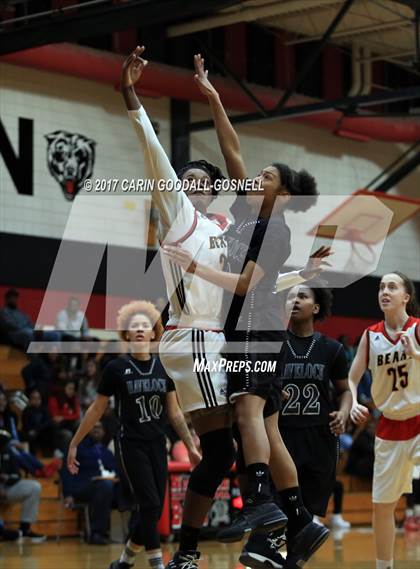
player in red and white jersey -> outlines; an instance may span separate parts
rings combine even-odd
[[[225,373],[204,374],[200,377],[193,371],[191,357],[192,350],[209,360],[218,359],[224,343],[223,326],[221,316],[223,295],[220,288],[181,270],[163,254],[162,263],[170,303],[169,320],[161,344],[161,358],[166,371],[175,382],[181,406],[185,413],[227,405]],[[198,161],[182,171],[182,178],[198,184],[198,190],[190,194],[175,188],[171,191],[163,189],[170,184],[177,184],[179,179],[157,137],[145,110],[132,88],[123,90],[130,119],[140,143],[145,163],[146,176],[161,185],[152,191],[153,204],[158,209],[160,221],[159,234],[161,245],[183,245],[195,258],[205,260],[213,267],[220,269],[228,251],[223,235],[229,224],[228,219],[223,215],[207,216],[207,208],[215,197],[210,187],[216,168],[204,161]],[[145,62],[139,57],[144,48],[138,48],[131,56],[130,73],[134,76],[131,80],[132,85],[139,79]]]
[[[388,334],[386,322],[383,321],[368,328],[366,332],[369,338],[367,360],[373,377],[372,396],[376,406],[382,413],[385,420],[383,420],[378,428],[384,435],[388,432],[399,440],[405,440],[406,436],[411,431],[403,429],[404,420],[412,418],[419,414],[420,381],[414,381],[415,377],[420,378],[420,361],[408,355],[404,342],[409,342],[418,348],[420,343],[420,319],[409,315],[404,325],[402,342],[399,335],[393,338]],[[386,421],[387,418],[393,422]]]
[[[357,425],[364,422],[369,414],[368,409],[357,402],[357,386],[365,370],[369,368],[372,374],[372,397],[376,407],[383,413],[377,428],[375,443],[375,458],[372,497],[373,505],[373,521],[376,549],[376,569],[393,569],[393,556],[395,529],[394,513],[397,502],[403,493],[411,493],[414,467],[420,463],[420,320],[416,303],[414,285],[406,275],[396,271],[382,277],[378,295],[379,305],[384,314],[384,320],[368,328],[363,336],[349,374],[350,384],[353,396],[352,419]]]
[[[231,414],[227,399],[227,375],[220,364],[215,371],[195,371],[194,362],[204,361],[211,368],[221,360],[221,351],[225,343],[221,315],[223,292],[220,288],[191,275],[181,273],[181,269],[162,255],[163,267],[170,303],[170,319],[159,346],[160,358],[167,374],[173,379],[182,410],[190,413],[193,426],[200,439],[202,462],[192,471],[185,500],[180,538],[180,549],[170,563],[171,568],[185,567],[196,568],[196,561],[200,556],[197,545],[200,529],[212,502],[215,492],[233,464],[235,454],[231,426]],[[176,184],[179,180],[157,137],[145,110],[138,99],[133,87],[148,63],[140,57],[145,49],[137,47],[124,63],[122,74],[122,90],[129,116],[139,141],[145,164],[145,177],[164,184],[161,192],[156,186],[152,193],[153,204],[159,210],[160,224],[159,235],[161,244],[182,244],[195,257],[204,259],[214,267],[221,268],[221,261],[226,253],[226,244],[222,237],[229,223],[224,216],[206,216],[206,210],[214,197],[210,184],[214,182],[214,167],[204,161],[190,164],[180,177],[200,184],[197,192],[188,194],[178,189],[165,189],[165,184]]]

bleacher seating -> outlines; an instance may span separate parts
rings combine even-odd
[[[58,533],[63,536],[72,536],[79,535],[79,512],[64,509],[59,494],[59,487],[55,480],[38,479],[42,486],[41,503],[38,523],[34,525],[35,531],[50,536],[56,536]],[[339,471],[339,479],[343,482],[345,491],[343,517],[354,525],[371,525],[372,510],[371,495],[371,482],[347,475]],[[24,353],[5,345],[0,345],[0,380],[7,390],[24,389],[24,383],[20,372],[28,362],[28,358]],[[18,505],[6,505],[0,503],[0,515],[9,527],[17,527],[19,523],[19,515],[20,509]],[[106,341],[116,338],[116,332],[107,330],[105,335],[99,334],[99,330],[94,330],[95,336],[100,338],[105,347]],[[401,521],[404,516],[405,501],[403,497],[399,502],[397,509],[397,520]],[[329,512],[332,512],[332,504],[330,500]]]
[[[8,390],[24,389],[24,382],[20,372],[28,364],[28,358],[24,353],[12,347],[0,344],[0,383],[3,383],[4,387]]]

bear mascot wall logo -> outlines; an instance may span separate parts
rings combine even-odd
[[[95,159],[95,148],[96,142],[80,134],[71,133],[61,130],[56,131],[45,135],[48,143],[47,154],[47,161],[49,170],[51,174],[61,186],[65,198],[70,201],[74,199],[77,194],[83,186],[84,182],[87,178],[91,178]]]

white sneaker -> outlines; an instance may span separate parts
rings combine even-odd
[[[330,528],[335,529],[350,529],[351,525],[348,521],[344,520],[341,514],[334,514],[331,516],[330,523]]]

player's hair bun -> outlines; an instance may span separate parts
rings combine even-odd
[[[316,204],[319,193],[317,189],[317,183],[314,177],[306,170],[302,169],[297,173],[298,179],[299,195],[302,196],[299,200],[292,200],[292,205],[291,209],[295,211],[305,211],[311,207]]]
[[[273,163],[273,165],[278,170],[282,184],[290,193],[292,197],[299,197],[299,199],[291,199],[287,207],[293,211],[305,211],[316,203],[318,194],[316,179],[304,169],[303,169],[298,172],[288,166],[288,165],[280,163]]]

